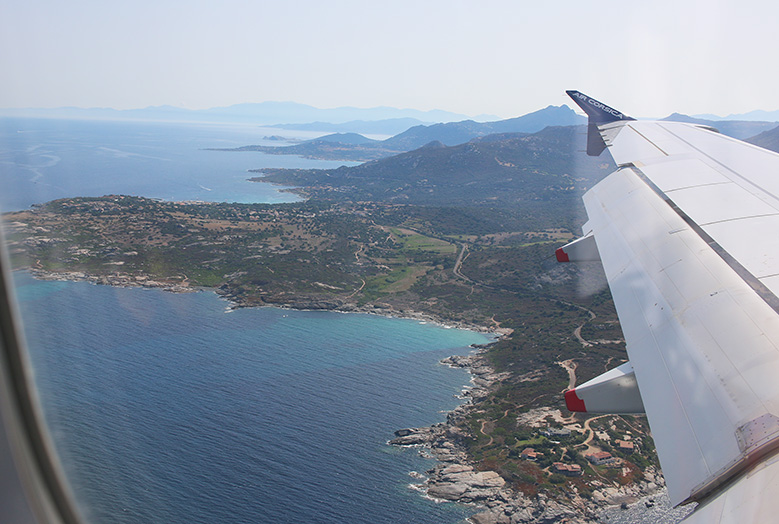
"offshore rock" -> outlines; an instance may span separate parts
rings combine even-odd
[[[399,430],[395,432],[396,437],[388,442],[392,445],[405,446],[426,445],[430,446],[432,443],[443,435],[444,429],[443,429],[440,424],[429,427],[419,428],[408,428]]]

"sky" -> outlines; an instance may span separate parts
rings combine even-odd
[[[0,0],[0,107],[110,107],[124,110],[164,104],[197,110],[248,102],[293,101],[322,108],[387,106],[425,110],[440,109],[471,115],[490,114],[509,119],[551,105],[572,104],[563,91],[577,89],[635,117],[662,117],[671,113],[732,115],[758,109],[779,110],[777,54],[779,50],[779,2],[704,0],[610,1],[435,0],[351,1],[135,0],[128,2],[81,0]]]

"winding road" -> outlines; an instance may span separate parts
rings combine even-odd
[[[454,275],[468,282],[473,283],[471,279],[461,273],[462,264],[467,257],[471,253],[466,254],[466,251],[468,251],[467,244],[463,243],[461,246],[461,249],[456,260],[453,270]]]

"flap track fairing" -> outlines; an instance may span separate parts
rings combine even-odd
[[[570,411],[579,412],[613,414],[644,414],[644,407],[635,377],[632,365],[628,362],[564,393],[566,404]]]

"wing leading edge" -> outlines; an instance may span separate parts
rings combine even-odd
[[[619,168],[585,194],[584,201],[589,219],[583,228],[586,237],[593,237],[609,283],[626,340],[628,354],[639,396],[648,418],[673,504],[702,502],[690,519],[710,522],[745,521],[745,516],[776,515],[779,501],[765,493],[779,493],[779,371],[779,237],[779,156],[700,126],[682,123],[636,121],[578,92],[568,92],[590,117],[588,145],[600,140],[602,150],[608,148]],[[613,412],[603,401],[614,388],[602,376],[565,394],[570,407]],[[586,250],[581,245],[561,248],[557,259],[574,259]],[[588,146],[588,154],[598,154],[597,148]]]

